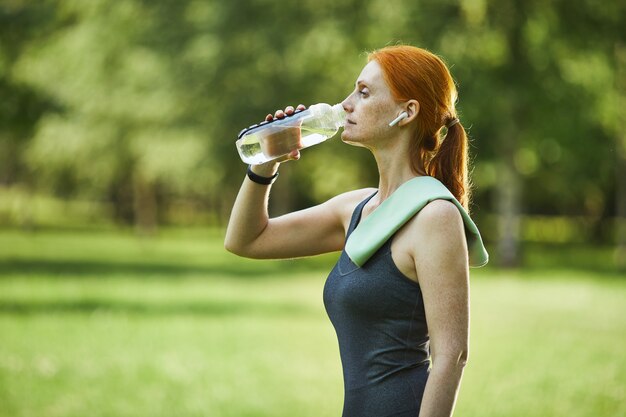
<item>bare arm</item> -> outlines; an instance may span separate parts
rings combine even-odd
[[[245,177],[233,207],[225,238],[225,248],[238,255],[253,258],[271,258],[275,259],[308,256],[341,250],[344,244],[346,219],[356,202],[355,198],[364,196],[363,189],[343,194],[333,198],[322,204],[275,218],[270,219],[268,215],[268,203],[271,186],[258,184]],[[267,164],[252,166],[253,172],[264,177],[270,177],[279,169],[279,163],[272,162]],[[295,151],[285,159],[299,159],[299,152]],[[289,106],[284,112],[290,114],[294,109]],[[277,111],[276,117],[281,117],[282,111]],[[266,120],[271,120],[270,114]]]
[[[422,290],[429,333],[432,356],[432,367],[424,393],[419,417],[448,417],[452,416],[462,377],[463,371],[468,359],[469,341],[469,277],[467,247],[462,218],[457,208],[450,201],[436,200],[425,207],[415,219],[416,234],[421,237],[414,247],[413,255],[419,283]]]
[[[242,185],[234,205],[226,233],[225,244],[226,249],[238,255],[253,258],[269,258],[276,259],[309,256],[340,250],[343,248],[345,238],[344,219],[346,208],[353,207],[353,192],[341,195],[316,206],[270,219],[268,215],[268,205],[270,186],[265,186],[254,183],[246,177]]]

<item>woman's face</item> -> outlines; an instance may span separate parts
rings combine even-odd
[[[361,144],[365,145],[373,140],[385,139],[395,131],[388,124],[403,111],[394,99],[391,92],[384,79],[382,70],[379,64],[373,59],[364,67],[357,80],[354,91],[341,103],[347,114],[346,119],[341,137],[344,142],[357,145]]]

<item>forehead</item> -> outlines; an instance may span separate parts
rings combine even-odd
[[[385,86],[385,84],[382,69],[376,60],[372,60],[363,68],[358,78],[357,83],[362,82],[371,86]]]

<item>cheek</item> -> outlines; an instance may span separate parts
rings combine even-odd
[[[381,137],[387,134],[389,130],[388,123],[394,118],[392,113],[389,112],[389,104],[382,100],[370,99],[368,100],[361,100],[355,108],[355,118],[358,125],[348,125],[344,130],[341,136],[342,140],[348,143],[351,141],[359,142]]]
[[[368,120],[372,125],[383,124],[387,125],[394,118],[393,114],[390,110],[391,106],[387,100],[380,99],[378,100],[373,100],[369,102],[366,111]]]

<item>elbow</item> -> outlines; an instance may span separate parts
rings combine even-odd
[[[254,255],[254,253],[247,247],[243,245],[237,243],[227,238],[226,238],[224,242],[224,249],[229,252],[233,254],[241,257],[257,259],[258,257]]]
[[[224,242],[224,249],[229,252],[235,254],[237,254],[237,251],[235,246],[230,241],[226,239]]]
[[[241,247],[234,241],[227,236],[226,237],[224,241],[224,249],[229,252],[239,256],[245,256]]]
[[[249,257],[244,249],[230,242],[225,241],[224,246],[225,250],[235,255],[243,257]]]
[[[462,349],[457,351],[438,355],[433,355],[432,362],[433,360],[433,368],[438,367],[444,368],[455,369],[461,371],[467,366],[469,357],[469,353],[468,349]]]
[[[457,367],[461,368],[462,369],[466,367],[468,363],[469,355],[469,353],[467,349],[466,349],[462,351],[458,357],[457,363]]]

